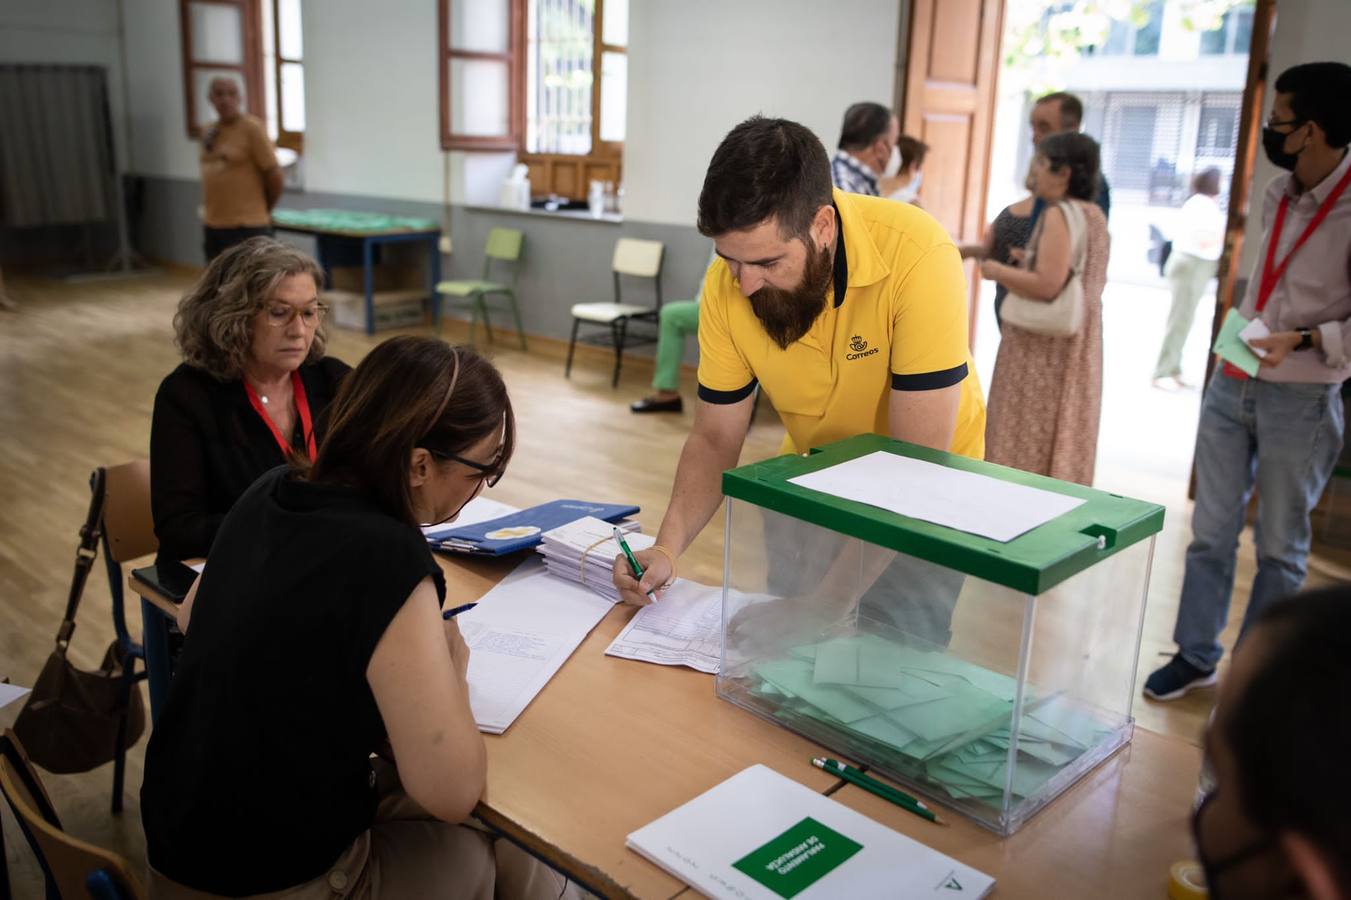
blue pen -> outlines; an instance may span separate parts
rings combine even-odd
[[[469,611],[476,607],[479,603],[475,602],[462,605],[443,612],[443,620],[449,620],[462,613]]]

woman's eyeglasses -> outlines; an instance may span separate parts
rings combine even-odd
[[[267,324],[273,327],[287,327],[298,317],[307,328],[317,328],[322,322],[329,307],[323,304],[313,304],[303,308],[283,303],[268,306],[265,310]]]
[[[484,464],[466,458],[459,455],[427,448],[429,453],[440,459],[453,461],[469,467],[479,473],[487,488],[492,488],[497,484],[504,473],[504,469],[499,469],[497,464]]]

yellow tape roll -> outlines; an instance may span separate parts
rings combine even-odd
[[[1168,896],[1172,900],[1206,900],[1208,893],[1204,877],[1204,871],[1200,864],[1194,861],[1175,862],[1169,869],[1170,878]]]

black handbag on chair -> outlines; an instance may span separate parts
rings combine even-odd
[[[84,586],[97,553],[106,492],[103,469],[99,469],[93,480],[90,509],[82,526],[73,577],[64,618],[57,632],[55,646],[41,672],[13,727],[33,762],[52,773],[70,773],[87,771],[115,759],[139,740],[145,729],[145,711],[140,691],[134,689],[135,677],[129,668],[135,661],[127,659],[125,649],[117,639],[110,645],[98,670],[88,671],[77,668],[66,656]]]

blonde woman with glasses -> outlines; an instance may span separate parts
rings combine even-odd
[[[239,496],[263,473],[291,460],[313,460],[324,431],[324,414],[350,366],[325,354],[324,307],[319,297],[323,273],[313,258],[284,243],[265,237],[254,237],[217,256],[180,304],[174,319],[175,339],[185,361],[162,381],[154,402],[150,450],[152,507],[161,560],[176,560],[207,556],[222,521]]]

